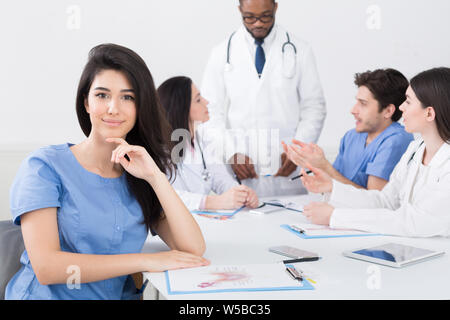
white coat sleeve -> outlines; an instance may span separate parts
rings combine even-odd
[[[224,164],[218,164],[214,165],[210,165],[211,171],[213,178],[212,188],[215,193],[220,195],[230,189],[239,185],[237,182],[229,172]]]
[[[420,208],[409,203],[407,203],[396,210],[387,209],[383,208],[379,209],[356,209],[336,208],[334,211],[330,220],[330,227],[335,228],[350,228],[369,232],[400,236],[413,237],[425,237],[442,236],[446,237],[450,236],[450,214],[444,209],[436,211],[426,210]],[[433,196],[432,200],[439,204],[441,208],[450,208],[450,198],[446,192],[439,192]],[[447,187],[450,188],[450,183]]]
[[[297,88],[300,99],[300,120],[297,127],[295,138],[298,140],[306,142],[317,142],[321,133],[326,115],[326,104],[323,91],[320,80],[312,48],[308,45],[305,49],[301,60],[300,67],[301,77]]]
[[[368,190],[355,188],[351,185],[346,184],[333,180],[333,190],[329,198],[329,202],[336,207],[356,208],[384,208],[395,209],[399,207],[400,203],[399,193],[400,189],[399,180],[394,180],[391,175],[391,178],[382,191],[376,190]]]
[[[209,147],[203,147],[203,152],[205,160],[207,164],[208,169],[211,174],[212,180],[212,185],[211,187],[213,192],[219,195],[238,185],[237,181],[234,176],[231,167],[223,162],[223,160],[219,158],[213,153]],[[203,137],[203,133],[199,133],[199,137]],[[205,139],[201,138],[202,142]]]
[[[418,146],[417,142],[412,142],[395,167],[389,179],[389,181],[381,191],[377,190],[371,190],[359,189],[347,184],[344,184],[334,180],[331,194],[329,198],[329,203],[336,207],[357,208],[386,208],[394,210],[400,207],[400,191],[403,184],[406,179],[409,159],[412,153],[416,151]]]
[[[229,102],[226,93],[226,89],[223,75],[225,63],[221,58],[220,50],[221,46],[213,49],[204,72],[201,87],[201,93],[204,98],[209,101],[208,109],[210,114],[210,120],[200,126],[203,133],[204,144],[213,149],[215,153],[226,161],[229,159],[229,152],[225,152],[225,147],[230,145],[233,140],[226,128],[227,117],[226,113]]]
[[[189,211],[202,209],[200,208],[205,199],[206,195],[199,193],[194,193],[186,190],[183,183],[183,179],[178,171],[176,174],[172,179],[171,184],[174,189],[185,205]]]
[[[441,181],[439,187],[427,193],[426,204],[413,204],[408,201],[400,201],[399,195],[402,184],[406,182],[407,161],[412,152],[406,152],[392,174],[390,181],[382,191],[357,189],[350,186],[334,182],[330,200],[332,204],[338,205],[334,210],[330,220],[330,228],[349,228],[382,234],[413,237],[450,236],[450,214],[448,210],[450,206],[450,198],[447,193],[450,188],[450,175]]]
[[[174,189],[185,205],[188,209],[189,211],[202,209],[201,206],[202,202],[204,201],[204,197],[206,197],[206,195],[194,193],[183,190],[178,189]]]
[[[200,126],[203,133],[204,143],[214,150],[215,154],[226,162],[236,153],[245,153],[245,147],[239,149],[240,144],[235,144],[236,135],[231,132],[231,130],[227,130],[227,112],[229,104],[229,99],[227,95],[224,77],[224,70],[226,61],[225,56],[226,48],[222,45],[213,49],[205,70],[203,76],[201,90],[202,96],[209,101],[208,107],[210,115],[210,120]]]

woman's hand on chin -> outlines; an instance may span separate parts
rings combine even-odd
[[[117,147],[112,151],[111,162],[120,163],[126,171],[135,177],[149,181],[162,174],[162,173],[152,158],[144,147],[140,146],[131,145],[121,138],[107,138],[106,141],[108,142],[117,144]],[[128,159],[124,158],[127,154]]]

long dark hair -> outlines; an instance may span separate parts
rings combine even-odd
[[[167,118],[173,130],[180,129],[185,129],[189,133],[189,117],[192,95],[192,81],[190,78],[183,76],[179,76],[168,79],[159,86],[157,90],[161,104],[165,112]],[[184,137],[180,137],[180,141],[177,143],[181,143],[180,154],[177,155],[179,159],[183,159],[185,155],[184,153],[186,145],[188,142]],[[193,147],[193,142],[190,138],[189,141]],[[171,148],[175,147],[174,143]]]
[[[439,68],[436,68],[422,72],[410,80],[411,87],[419,101],[422,103],[423,109],[432,106],[436,114],[435,118],[437,129],[440,137],[448,144],[450,144],[450,68],[443,67]]]
[[[170,127],[165,118],[160,105],[152,76],[143,59],[130,49],[114,44],[103,44],[95,47],[90,50],[87,63],[82,73],[79,83],[76,101],[76,110],[80,126],[85,135],[89,136],[92,126],[89,116],[85,108],[85,100],[88,96],[91,85],[96,75],[105,70],[116,70],[122,72],[127,78],[135,92],[135,98],[137,114],[136,124],[126,136],[126,140],[129,144],[143,146],[155,162],[161,171],[172,176],[173,168],[168,147],[170,143],[167,139]],[[154,191],[146,181],[135,177],[126,172],[126,176],[129,190],[136,198],[142,209],[145,224],[148,230],[157,223],[162,216],[162,207]]]

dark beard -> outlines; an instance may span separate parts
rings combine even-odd
[[[244,25],[244,26],[246,29],[252,36],[255,40],[262,40],[270,34],[275,24],[275,19],[274,22],[272,26],[270,28],[268,32],[264,38],[256,38],[250,30]]]

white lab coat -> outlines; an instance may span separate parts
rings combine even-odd
[[[228,38],[213,49],[204,74],[201,90],[203,95],[210,103],[209,108],[211,120],[202,127],[208,142],[215,142],[214,153],[226,161],[237,152],[249,155],[256,164],[256,171],[261,175],[274,174],[279,170],[280,156],[283,151],[280,141],[290,142],[292,138],[308,142],[317,142],[322,129],[326,113],[325,101],[317,70],[313,53],[310,45],[289,33],[290,41],[296,46],[297,55],[291,45],[285,47],[285,64],[283,64],[282,46],[287,40],[286,30],[276,24],[266,39],[271,41],[265,49],[266,62],[260,79],[256,73],[254,53],[256,49],[252,43],[251,36],[242,25],[233,36],[230,47],[230,58],[231,70],[226,71]],[[248,141],[257,136],[259,140],[257,145]],[[290,79],[286,74],[292,73]]]
[[[429,164],[425,175],[418,179],[417,175],[422,162],[425,144],[420,145],[421,139],[412,142],[392,173],[389,182],[382,191],[372,190],[368,191],[359,189],[333,181],[333,190],[330,197],[330,203],[336,207],[331,217],[330,224],[331,228],[350,228],[384,234],[415,237],[450,236],[450,145],[444,144],[435,155]],[[414,158],[410,160],[414,152]]]
[[[203,180],[202,174],[204,170],[200,149],[197,143],[194,143],[194,151],[189,144],[186,155],[181,163],[177,164],[175,179],[172,184],[175,190],[189,210],[196,210],[201,209],[200,206],[203,198],[212,192],[216,194],[221,194],[229,189],[238,185],[237,181],[233,178],[227,170],[226,165],[222,163],[207,151],[202,148],[203,153],[207,169],[210,173],[210,177],[207,181]]]

